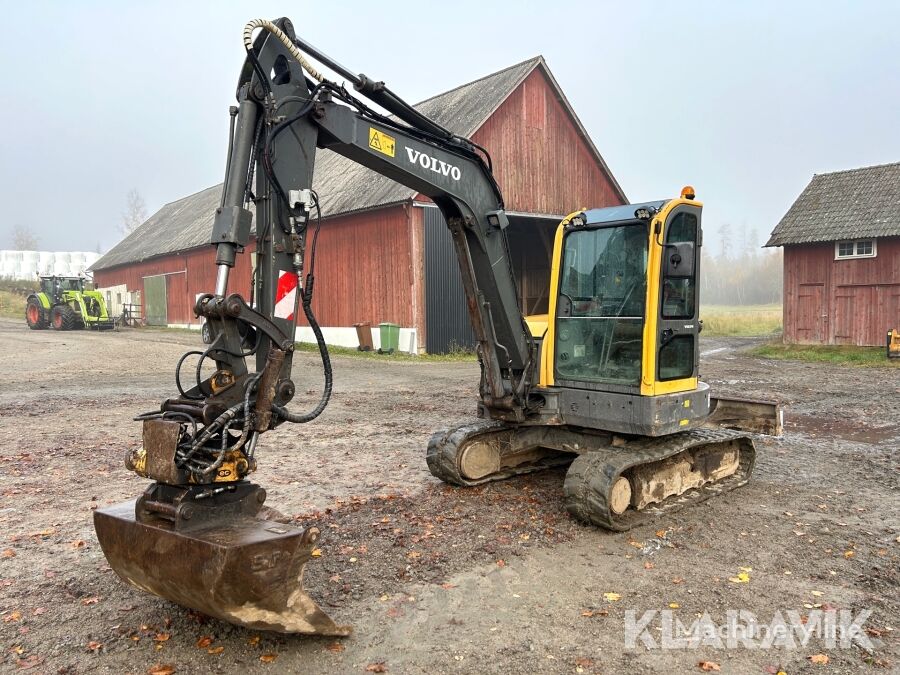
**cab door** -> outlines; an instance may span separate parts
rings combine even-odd
[[[656,345],[653,394],[659,394],[691,390],[697,387],[699,352],[698,288],[701,235],[701,206],[680,202],[666,214],[663,230],[657,237],[657,243],[660,247],[659,293],[656,311],[655,341]]]

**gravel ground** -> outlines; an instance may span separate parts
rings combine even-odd
[[[562,469],[470,489],[448,488],[429,475],[423,451],[432,430],[471,418],[478,369],[474,363],[335,358],[335,397],[320,421],[299,428],[286,425],[263,437],[256,480],[268,490],[270,506],[323,530],[322,555],[308,565],[306,586],[339,623],[353,623],[356,632],[345,640],[261,634],[224,624],[129,588],[110,571],[93,534],[92,509],[136,497],[148,483],[123,469],[123,452],[139,443],[140,427],[130,419],[173,393],[173,363],[200,338],[187,333],[131,330],[107,334],[30,332],[21,321],[0,319],[0,525],[0,640],[2,669],[47,673],[114,673],[179,672],[376,672],[409,673],[460,672],[703,672],[699,664],[728,673],[896,672],[900,662],[900,595],[898,591],[900,543],[900,370],[760,360],[743,353],[753,339],[703,339],[702,373],[718,394],[779,399],[785,403],[787,433],[783,439],[759,439],[755,478],[744,488],[619,535],[572,522],[562,507]],[[864,625],[872,648],[829,646],[821,637],[759,649],[719,646],[712,637],[699,646],[663,649],[664,615],[655,614],[643,641],[631,646],[625,636],[627,617],[658,609],[687,626],[723,624],[730,609],[753,613],[763,625],[780,616],[807,621],[828,610],[872,611]],[[299,391],[312,401],[320,383],[317,359],[300,353],[294,370]]]

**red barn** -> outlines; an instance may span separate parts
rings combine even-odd
[[[458,268],[449,233],[437,208],[421,195],[335,153],[324,151],[317,156],[313,186],[320,196],[323,218],[318,250],[315,313],[329,344],[356,345],[355,323],[387,321],[401,325],[401,350],[439,352],[472,342]],[[541,57],[536,57],[421,102],[417,109],[458,134],[469,137],[490,151],[511,221],[508,233],[524,311],[531,313],[546,311],[550,252],[555,227],[561,216],[577,208],[624,204],[628,201]],[[215,288],[214,248],[208,244],[221,187],[216,186],[166,205],[92,266],[97,287],[127,286],[127,291],[141,291],[147,323],[195,327],[191,306],[196,295]],[[246,295],[250,282],[252,255],[240,255],[230,287]],[[297,339],[310,339],[309,327],[299,326]]]
[[[884,344],[887,330],[900,327],[900,162],[826,174],[816,175],[775,228],[766,246],[784,246],[784,342],[791,343],[844,344],[878,346]]]

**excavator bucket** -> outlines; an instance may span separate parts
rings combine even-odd
[[[102,549],[112,569],[126,582],[145,591],[228,622],[254,629],[290,633],[345,636],[352,632],[350,627],[336,624],[302,588],[304,565],[312,556],[319,533],[316,528],[303,529],[245,514],[232,514],[227,520],[199,522],[195,525],[178,526],[179,519],[146,518],[139,499],[94,511],[94,525]]]

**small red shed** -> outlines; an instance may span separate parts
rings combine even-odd
[[[887,330],[900,327],[900,162],[816,175],[774,229],[766,246],[784,246],[784,339],[786,343],[840,344],[877,346],[884,345]]]
[[[355,322],[388,322],[401,325],[401,350],[438,353],[469,344],[472,338],[451,237],[437,209],[427,198],[335,153],[323,150],[317,157],[313,184],[321,199],[323,218],[318,248],[316,292],[313,308],[329,344],[356,346]],[[625,204],[627,199],[542,58],[538,56],[421,102],[415,107],[439,123],[489,149],[510,217],[510,247],[525,312],[546,312],[550,253],[555,227],[562,216],[577,208]],[[215,251],[209,244],[212,222],[222,187],[215,186],[164,206],[92,266],[97,287],[127,286],[128,291],[142,291],[145,318],[151,323],[180,326],[197,325],[190,308],[196,295],[214,289]],[[245,295],[250,283],[252,256],[240,255],[230,286]],[[297,339],[312,339],[309,327],[300,325]]]

